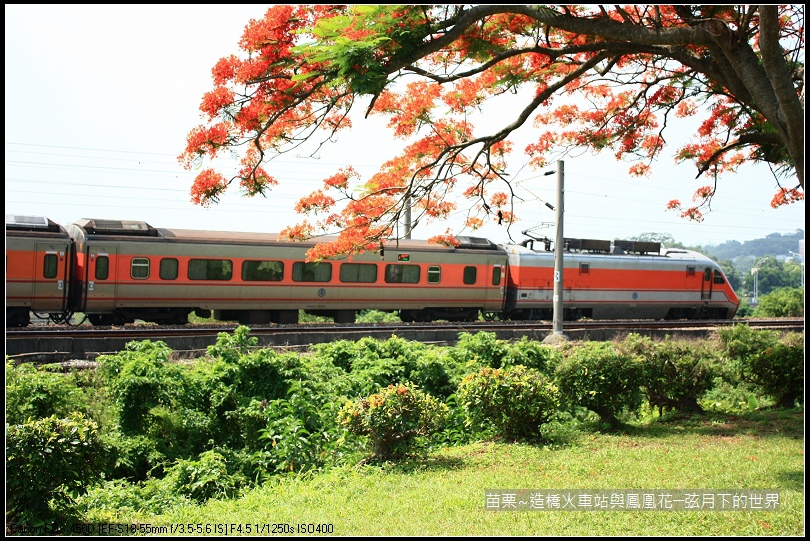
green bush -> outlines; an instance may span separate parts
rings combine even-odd
[[[180,368],[168,362],[172,351],[164,342],[141,341],[128,343],[125,350],[116,355],[99,357],[99,367],[108,384],[110,393],[119,411],[119,425],[123,433],[133,435],[146,433],[152,420],[149,411],[158,406],[171,405],[177,389],[185,387]]]
[[[424,363],[430,346],[393,336],[386,340],[378,340],[367,336],[356,341],[341,341],[315,346],[315,350],[321,358],[330,361],[350,374],[345,380],[349,387],[345,389],[347,396],[364,396],[378,391],[387,386],[406,381],[424,383],[432,389],[438,389],[447,384],[443,379],[441,367]]]
[[[146,435],[126,435],[117,430],[104,433],[104,441],[110,447],[111,463],[104,473],[107,478],[120,478],[135,482],[145,481],[150,475],[162,475],[163,469],[166,463],[166,457],[158,449],[158,442]]]
[[[701,405],[703,409],[730,414],[740,414],[754,411],[762,405],[761,398],[758,394],[756,386],[745,382],[732,383],[726,378],[720,376],[715,378],[713,387],[705,393],[701,400]]]
[[[442,430],[448,411],[447,406],[428,394],[421,391],[414,385],[391,385],[377,393],[361,399],[347,402],[339,412],[340,424],[354,434],[369,436],[373,446],[373,459],[383,460],[401,457],[415,449],[415,445],[417,437],[428,437]]]
[[[759,297],[757,305],[753,313],[753,317],[800,317],[804,315],[804,288],[783,287],[775,289],[766,295]]]
[[[311,347],[321,358],[330,360],[336,366],[348,372],[352,371],[352,365],[353,361],[358,355],[358,350],[355,342],[347,340],[333,341],[335,342],[316,344]]]
[[[459,402],[458,394],[451,394],[445,399],[444,403],[448,406],[448,411],[443,428],[436,438],[437,443],[447,446],[465,445],[480,437],[481,433],[473,428],[468,421],[467,415],[463,407]]]
[[[752,329],[746,324],[738,324],[730,327],[718,329],[717,333],[721,344],[721,351],[733,360],[741,360],[765,350],[779,343],[780,335],[779,331],[767,330],[758,330]]]
[[[258,342],[258,337],[248,337],[250,330],[248,326],[240,325],[230,334],[226,332],[218,333],[218,338],[214,345],[208,346],[208,356],[216,358],[221,358],[225,361],[234,363],[238,361],[241,357],[249,352],[251,348],[256,346]]]
[[[436,397],[446,398],[455,392],[456,388],[452,381],[451,375],[448,371],[448,364],[453,362],[444,348],[429,347],[424,350],[417,360],[414,369],[408,374],[407,379],[415,384],[426,393]]]
[[[718,376],[717,365],[717,353],[707,344],[697,344],[691,341],[671,341],[655,342],[647,337],[632,334],[617,344],[619,350],[634,356],[640,365],[642,372],[641,386],[651,407],[657,407],[660,416],[667,408],[683,413],[702,413],[702,408],[699,404],[699,398],[714,386],[714,378]]]
[[[804,371],[804,356],[803,335],[798,333],[789,333],[783,338],[778,331],[750,329],[747,325],[736,325],[731,328],[718,331],[723,350],[737,371],[740,381],[754,384],[765,393],[774,397],[779,407],[791,408],[795,406],[796,401],[803,399]]]
[[[322,469],[325,465],[338,463],[343,453],[338,443],[343,433],[337,421],[339,408],[337,401],[325,400],[323,396],[315,396],[307,386],[296,382],[287,398],[274,400],[264,405],[263,412],[267,418],[265,426],[258,431],[256,440],[261,446],[261,450],[253,455],[252,461],[257,480],[278,473],[297,473]]]
[[[99,436],[97,424],[78,413],[62,418],[52,416],[27,422],[23,424],[6,425],[6,478],[7,520],[32,527],[47,524],[62,524],[75,516],[75,497],[100,480],[99,475],[107,458],[107,450]]]
[[[214,449],[200,454],[196,460],[180,460],[173,466],[167,470],[166,478],[177,493],[196,501],[202,503],[210,499],[218,499],[231,498],[237,495],[241,487],[248,481],[241,472],[232,468],[232,463],[225,456]]]
[[[460,333],[457,343],[450,353],[460,361],[464,362],[471,371],[476,371],[482,367],[501,368],[503,359],[510,353],[510,344],[506,341],[497,339],[497,334],[493,332],[482,332],[473,334],[464,332]]]
[[[535,340],[530,340],[524,336],[517,342],[510,345],[507,353],[502,361],[502,367],[520,365],[539,370],[545,374],[551,374],[556,366],[562,360],[562,354],[557,347],[551,346]]]
[[[792,333],[784,341],[766,349],[744,358],[741,363],[742,373],[742,378],[759,386],[763,391],[776,399],[778,407],[787,408],[794,408],[798,400],[803,403],[804,387],[804,349],[802,336],[797,333]]]
[[[6,424],[21,424],[30,419],[39,419],[51,416],[63,417],[74,411],[84,411],[83,393],[62,374],[48,372],[38,368],[32,364],[26,363],[15,366],[10,362],[6,362]]]
[[[602,421],[612,426],[619,425],[618,415],[626,410],[635,411],[640,406],[642,397],[640,389],[643,373],[640,364],[630,355],[622,353],[611,343],[586,343],[569,351],[557,367],[555,374],[555,380],[564,399],[573,401],[571,405],[579,405],[596,413]]]
[[[112,523],[117,522],[120,516],[133,513],[147,515],[161,515],[184,504],[191,503],[189,499],[176,491],[170,480],[153,478],[142,482],[133,483],[123,479],[113,479],[91,487],[85,494],[77,498],[77,507],[82,514],[82,521],[86,523],[97,522],[103,522]]]
[[[467,414],[469,424],[485,428],[492,426],[497,435],[510,439],[537,439],[540,434],[540,427],[556,412],[559,405],[559,392],[556,386],[538,370],[518,365],[501,369],[485,368],[464,378],[459,386],[458,399]]]
[[[243,397],[242,401],[253,399],[269,399],[283,398],[287,394],[289,386],[287,380],[291,371],[295,371],[299,363],[299,357],[279,354],[270,349],[263,349],[250,354],[244,354],[237,360],[238,372],[238,379],[233,382],[234,390]]]

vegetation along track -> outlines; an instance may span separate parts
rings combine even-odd
[[[22,329],[6,329],[6,355],[16,361],[57,362],[72,359],[91,360],[101,354],[119,352],[131,341],[158,340],[166,342],[180,358],[191,358],[203,355],[208,345],[213,344],[219,333],[234,331],[236,324],[209,325],[96,327],[34,326]],[[257,337],[259,347],[306,348],[314,344],[339,340],[355,340],[364,337],[386,339],[394,335],[410,340],[447,345],[454,343],[459,333],[494,332],[500,339],[519,339],[523,337],[542,340],[553,331],[553,323],[546,321],[489,322],[410,324],[403,323],[267,325],[251,326],[251,336]],[[771,319],[755,319],[684,321],[624,320],[616,321],[573,321],[563,323],[563,334],[573,340],[608,340],[631,332],[652,337],[665,337],[700,338],[708,336],[717,328],[737,324],[746,324],[753,328],[803,332],[805,321],[801,318],[775,318]]]

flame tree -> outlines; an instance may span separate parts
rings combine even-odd
[[[393,134],[408,144],[366,180],[348,164],[323,181],[323,187],[299,200],[296,211],[318,218],[284,229],[285,237],[301,239],[325,232],[339,233],[337,240],[310,250],[311,260],[374,249],[399,234],[396,226],[406,209],[415,209],[414,225],[424,219],[441,219],[464,204],[468,226],[474,229],[490,219],[507,225],[512,222],[514,193],[506,171],[511,135],[522,126],[534,123],[536,136],[525,149],[533,166],[544,167],[553,153],[560,156],[575,149],[611,150],[617,158],[632,160],[631,175],[645,175],[666,146],[665,129],[679,118],[692,117],[701,120],[692,142],[675,151],[676,161],[694,161],[697,175],[711,179],[694,194],[691,207],[674,200],[667,205],[686,218],[700,220],[714,193],[719,178],[748,162],[768,162],[780,188],[771,203],[774,207],[804,198],[804,5],[691,6],[687,5],[576,6],[422,5],[275,5],[261,19],[249,21],[239,44],[240,54],[222,58],[212,70],[213,89],[202,98],[203,124],[191,130],[179,159],[186,168],[200,169],[191,189],[192,202],[209,206],[236,180],[246,196],[264,194],[279,182],[272,174],[271,159],[310,142],[322,145],[350,127],[352,106],[363,107],[366,115],[384,115]],[[476,129],[469,120],[490,100],[510,93],[525,99],[513,117],[485,134]],[[230,179],[208,165],[208,161],[227,151],[240,156],[239,171]],[[455,243],[451,232],[433,241]]]

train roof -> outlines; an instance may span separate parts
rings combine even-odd
[[[160,239],[172,242],[251,244],[277,244],[303,246],[311,246],[336,240],[337,236],[322,236],[303,241],[291,241],[277,233],[182,229],[166,228],[156,228],[145,222],[141,221],[94,219],[83,218],[73,224],[80,227],[89,235],[135,237]],[[388,241],[385,248],[395,250],[413,250],[446,252],[456,250],[482,250],[504,252],[502,247],[485,238],[464,236],[455,237],[460,244],[454,248],[439,244],[429,243],[425,240],[404,239]]]
[[[565,255],[633,257],[634,256],[667,257],[673,259],[699,259],[712,260],[708,256],[696,251],[679,248],[673,248],[667,249],[657,242],[617,240],[571,239],[565,238]],[[538,250],[533,247],[536,240],[531,239],[520,244],[508,244],[504,246],[510,254],[516,254],[522,256],[529,256],[533,254],[544,257],[550,257],[554,252],[549,250]]]
[[[19,215],[13,214],[5,214],[6,231],[17,232],[52,233],[58,233],[62,235],[67,236],[66,230],[60,225],[46,217],[42,216]]]

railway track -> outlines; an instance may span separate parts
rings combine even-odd
[[[203,355],[207,347],[215,342],[219,333],[231,333],[237,324],[216,325],[158,326],[153,325],[114,327],[35,325],[24,328],[6,330],[6,355],[17,362],[59,362],[69,360],[91,360],[99,355],[114,353],[123,350],[129,341],[162,340],[181,358],[191,358]],[[492,332],[502,339],[519,339],[525,336],[530,339],[542,340],[553,331],[553,323],[546,321],[503,321],[505,322],[433,323],[319,324],[251,326],[251,336],[257,337],[259,346],[293,349],[305,349],[315,344],[345,339],[354,340],[366,337],[385,339],[394,335],[410,340],[446,345],[454,343],[460,333]],[[730,320],[668,321],[637,320],[564,322],[563,334],[571,340],[608,340],[633,333],[659,338],[702,338],[708,336],[718,328],[744,323],[756,329],[773,329],[785,332],[804,332],[804,318],[780,318],[776,319],[742,319]]]

